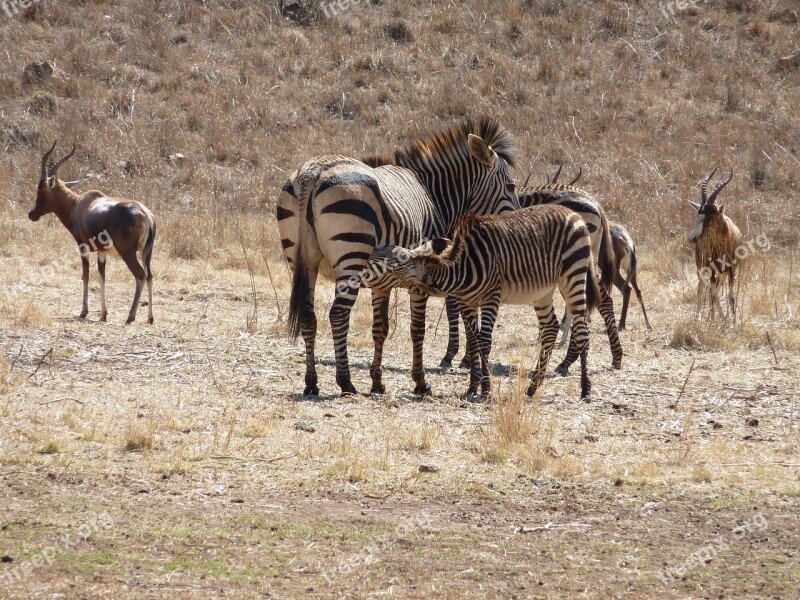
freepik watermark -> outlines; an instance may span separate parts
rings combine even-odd
[[[676,12],[682,12],[687,10],[690,6],[695,7],[701,3],[706,4],[711,0],[675,0],[668,2],[660,2],[658,6],[666,19],[674,19]]]
[[[732,257],[727,256],[719,257],[708,265],[699,269],[698,274],[701,279],[707,283],[711,281],[713,275],[718,275],[723,271],[733,266],[735,266],[748,257],[756,254],[759,249],[762,253],[769,251],[771,247],[771,243],[766,234],[762,234],[736,248]],[[755,246],[759,246],[757,250]]]
[[[64,533],[51,544],[41,549],[15,567],[6,567],[0,574],[0,583],[7,587],[20,583],[36,569],[46,564],[51,566],[57,555],[74,549],[77,545],[86,540],[101,529],[111,529],[114,524],[111,515],[105,511],[93,516],[76,528],[74,532]]]
[[[727,268],[740,265],[742,261],[761,252],[762,253],[768,252],[771,248],[771,242],[766,234],[761,234],[735,248],[733,257],[719,257],[713,262],[695,272],[701,281],[710,286],[713,275],[719,275]],[[667,303],[679,300],[685,295],[696,291],[697,283],[691,281],[691,274],[687,268],[684,280],[674,281],[668,286],[660,289],[661,303]]]
[[[415,530],[428,527],[432,521],[430,514],[420,513],[404,520],[394,528],[392,536],[387,536],[375,542],[364,547],[361,551],[342,561],[330,570],[323,570],[321,575],[328,584],[332,584],[338,579],[348,575],[360,567],[372,565],[380,560],[377,556],[382,548],[394,541],[405,537]]]
[[[30,7],[42,1],[40,0],[0,0],[0,8],[9,18],[13,18]]]
[[[321,2],[320,6],[326,18],[334,17],[340,13],[356,7],[363,2],[365,5],[369,0],[332,0],[328,2]]]
[[[40,266],[35,270],[25,270],[27,276],[25,281],[20,281],[13,285],[4,287],[2,296],[6,301],[11,300],[13,296],[30,291],[30,287],[36,287],[55,280],[59,271],[69,270],[73,264],[72,255],[63,255],[51,262]],[[109,251],[113,249],[113,241],[107,230],[103,231],[89,239],[88,242],[78,244],[78,253],[83,258],[88,258],[92,252],[101,251]],[[22,257],[16,260],[22,262]]]
[[[412,258],[412,252],[406,249],[398,246],[393,248],[392,258],[380,258],[373,256],[370,257],[366,266],[360,273],[349,276],[348,278],[336,282],[336,291],[341,294],[345,294],[360,287],[369,287],[383,277],[390,271],[394,270],[400,265],[409,262]],[[425,244],[430,240],[423,238],[419,244]]]
[[[670,585],[674,580],[683,578],[688,572],[711,561],[722,551],[729,549],[731,545],[722,535],[691,554],[680,564],[661,570],[656,574],[665,586]],[[743,525],[733,528],[731,532],[734,542],[740,542],[747,536],[767,529],[768,523],[762,513],[756,513],[747,521]]]

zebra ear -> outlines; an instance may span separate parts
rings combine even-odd
[[[442,254],[445,250],[452,242],[447,238],[436,238],[430,241],[430,245],[433,255],[438,255]]]
[[[473,134],[469,134],[468,139],[468,147],[471,154],[475,159],[484,164],[490,168],[494,168],[496,161],[496,155],[489,144],[482,138]]]
[[[689,203],[693,209],[694,208],[698,213],[700,211],[701,205],[697,203],[690,201],[689,202]]]

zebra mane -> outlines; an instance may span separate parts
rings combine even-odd
[[[453,149],[466,146],[468,135],[473,134],[480,136],[491,146],[495,153],[513,167],[516,161],[517,151],[506,129],[494,117],[483,117],[476,122],[470,118],[458,125],[422,136],[411,141],[406,147],[397,149],[393,154],[375,155],[367,156],[359,159],[372,168],[388,165],[411,166],[440,156],[449,157],[452,153]]]

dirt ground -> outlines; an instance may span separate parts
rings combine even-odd
[[[35,288],[18,288],[3,310],[0,453],[0,597],[381,597],[421,598],[680,597],[796,597],[800,588],[800,518],[796,355],[781,349],[687,350],[672,342],[686,311],[651,303],[652,332],[645,330],[637,305],[630,310],[623,371],[611,371],[609,349],[597,317],[593,323],[591,365],[595,396],[590,404],[580,403],[577,376],[549,379],[538,398],[518,404],[525,381],[515,375],[517,365],[533,366],[536,328],[526,308],[502,310],[494,355],[496,403],[462,402],[467,372],[428,370],[436,396],[422,401],[412,395],[406,293],[398,292],[386,363],[387,395],[339,398],[333,379],[332,346],[325,318],[318,339],[322,398],[299,398],[304,366],[302,344],[288,344],[279,320],[285,317],[285,268],[275,262],[277,304],[267,279],[257,276],[258,322],[253,323],[247,271],[177,260],[162,264],[155,295],[156,325],[123,325],[132,288],[120,264],[109,265],[109,323],[97,323],[97,285],[93,283],[89,320],[76,320],[81,293],[77,265],[61,264],[56,278]],[[356,387],[368,390],[371,349],[366,293],[354,313],[351,358]],[[430,301],[426,364],[437,364],[446,340],[440,300]],[[697,336],[736,335],[733,329],[695,325]],[[12,288],[15,261],[3,258],[6,290]]]

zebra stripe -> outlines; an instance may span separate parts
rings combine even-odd
[[[507,133],[495,119],[485,118],[477,122],[467,121],[460,125],[419,138],[390,155],[369,157],[362,161],[344,156],[322,156],[309,160],[298,169],[282,187],[276,211],[285,259],[294,271],[289,316],[290,337],[302,334],[306,349],[305,395],[319,394],[314,351],[316,331],[314,292],[319,266],[323,258],[332,266],[337,290],[329,313],[336,357],[336,379],[343,393],[356,393],[350,377],[347,346],[350,312],[361,286],[372,287],[374,357],[370,371],[373,394],[386,391],[381,379],[382,350],[388,331],[388,306],[390,290],[398,284],[394,275],[365,268],[372,250],[389,245],[415,246],[424,239],[449,233],[460,217],[470,212],[483,214],[514,210],[519,207],[508,166],[513,166],[514,151]],[[423,372],[422,349],[427,294],[411,292],[411,325],[414,348],[412,371],[416,394],[431,391]]]

